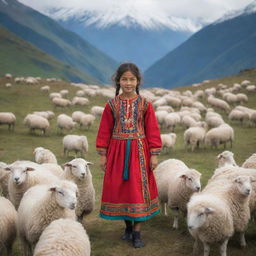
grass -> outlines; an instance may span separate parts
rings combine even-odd
[[[166,256],[191,255],[193,244],[193,240],[187,230],[186,223],[183,217],[180,218],[180,226],[179,230],[172,230],[171,225],[173,220],[171,214],[167,217],[160,214],[156,216],[144,224],[142,234],[147,247],[140,249],[132,249],[131,244],[121,241],[120,237],[123,231],[123,223],[120,221],[109,221],[98,218],[100,203],[103,174],[99,166],[99,158],[95,150],[95,141],[99,120],[97,120],[90,130],[81,130],[77,128],[71,133],[76,134],[81,134],[88,136],[89,146],[89,150],[86,159],[94,163],[91,169],[93,176],[93,180],[96,191],[96,209],[83,221],[90,238],[92,249],[91,256],[140,256],[144,255],[157,256]],[[15,85],[10,88],[6,88],[5,84],[11,81],[4,78],[0,78],[0,111],[6,112],[7,111],[15,113],[17,120],[17,124],[14,132],[8,130],[6,126],[0,126],[0,161],[10,163],[18,159],[22,159],[33,160],[33,149],[38,146],[42,146],[48,148],[54,152],[60,165],[72,159],[73,155],[67,158],[62,156],[62,138],[64,135],[59,134],[56,127],[56,117],[51,122],[51,128],[44,137],[38,133],[34,134],[30,134],[22,122],[26,114],[33,111],[50,110],[54,111],[56,116],[63,112],[70,114],[77,109],[88,113],[93,105],[104,106],[107,99],[102,97],[96,97],[92,99],[90,105],[83,107],[73,106],[64,110],[54,109],[50,101],[48,96],[40,91],[40,86],[47,84],[43,80],[41,84],[32,86],[23,84]],[[216,162],[215,157],[224,150],[223,147],[216,149],[199,149],[194,152],[186,151],[183,144],[183,135],[184,131],[180,126],[175,131],[177,135],[177,141],[175,149],[171,153],[159,155],[159,162],[169,158],[176,158],[185,162],[190,168],[194,168],[202,173],[202,183],[204,186],[216,167]],[[237,123],[232,124],[235,131],[235,141],[232,150],[239,165],[255,151],[256,145],[256,137],[255,128],[247,126],[243,127]],[[255,255],[256,245],[256,230],[255,223],[250,222],[246,237],[248,245],[244,250],[239,248],[238,239],[237,235],[233,236],[230,241],[228,247],[228,255],[237,256],[251,256]],[[223,83],[229,86],[246,79],[251,80],[254,85],[256,82],[256,70],[230,77],[212,81],[198,89],[215,86],[219,83]],[[54,82],[50,84],[51,88],[51,92],[66,89],[70,90],[69,98],[73,97],[78,89],[64,82]],[[248,94],[249,100],[247,106],[256,109],[256,94]],[[14,247],[14,256],[22,256],[20,242],[17,240]],[[217,246],[213,246],[211,255],[219,255]],[[176,89],[182,91],[189,89],[193,91],[199,88],[189,87],[184,87]],[[162,133],[168,132],[162,129]]]

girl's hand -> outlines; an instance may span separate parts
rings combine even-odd
[[[150,160],[150,168],[152,171],[156,168],[158,164],[158,160],[157,155],[151,155]]]
[[[101,155],[100,158],[100,166],[101,168],[105,173],[106,167],[107,158],[106,155]]]

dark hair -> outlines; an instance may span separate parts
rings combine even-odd
[[[124,63],[119,66],[115,74],[112,76],[112,80],[114,81],[116,88],[116,97],[119,93],[120,89],[120,79],[122,75],[126,72],[130,71],[137,79],[136,93],[139,94],[139,86],[141,83],[142,77],[139,69],[135,64],[126,62],[128,63]]]

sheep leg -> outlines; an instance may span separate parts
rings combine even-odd
[[[172,208],[172,209],[174,213],[174,218],[173,227],[174,229],[178,229],[178,218],[179,210],[177,206],[176,208]]]
[[[243,247],[241,248],[246,247],[245,233],[244,232],[240,232],[240,246]]]
[[[220,255],[222,256],[226,256],[227,247],[228,241],[228,239],[227,239],[221,244],[220,249]]]
[[[209,256],[210,251],[210,247],[207,243],[203,243],[204,251],[204,252],[203,256]],[[224,256],[223,254],[222,256]]]
[[[193,249],[193,256],[198,256],[199,254],[199,239],[197,238],[196,237],[194,242]]]
[[[160,203],[161,207],[161,212],[166,216],[167,216],[166,203],[161,201]]]

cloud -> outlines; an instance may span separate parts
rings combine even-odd
[[[84,11],[91,12],[97,12],[106,19],[108,18],[113,21],[121,21],[123,18],[128,16],[132,19],[136,20],[140,23],[150,24],[156,20],[161,24],[176,23],[180,23],[184,22],[188,24],[191,23],[191,30],[199,29],[195,26],[197,20],[200,23],[210,23],[221,17],[228,12],[241,9],[248,5],[252,0],[177,0],[128,0],[124,1],[116,0],[74,0],[70,1],[64,0],[46,0],[42,1],[32,0],[18,0],[21,2],[43,13],[49,14],[49,9],[53,8],[57,10],[62,9],[62,11],[56,13],[55,18],[61,18],[64,19],[73,15],[82,16]],[[169,20],[171,16],[173,20]],[[55,15],[52,12],[51,15]],[[94,21],[96,22],[97,18]]]

